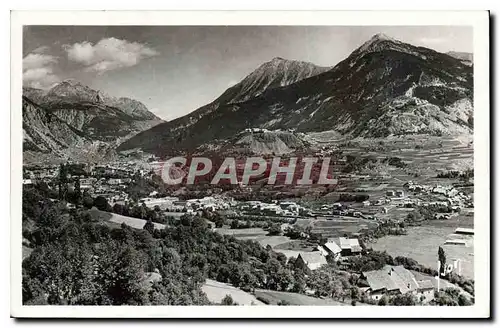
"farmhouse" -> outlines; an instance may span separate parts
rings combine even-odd
[[[329,253],[323,246],[319,245],[317,245],[314,249],[315,251],[319,251],[322,255],[326,257]]]
[[[334,241],[330,241],[330,239],[325,245],[324,243],[323,247],[326,251],[329,254],[333,256],[335,260],[338,260],[340,257],[342,250]]]
[[[434,299],[434,288],[433,284],[431,280],[420,280],[416,282],[419,284],[418,293],[420,296],[422,301],[425,303],[429,302]]]
[[[323,256],[321,252],[300,252],[296,260],[295,265],[297,267],[306,267],[310,269],[311,270],[315,270],[319,268],[323,265],[326,265],[327,263],[325,256]]]
[[[344,256],[355,255],[361,253],[362,249],[357,238],[350,238],[340,237],[339,239],[341,251],[341,255]]]
[[[358,283],[361,287],[365,287],[365,290],[373,300],[379,300],[384,295],[393,295],[411,293],[418,297],[423,296],[425,300],[431,300],[433,297],[433,286],[431,281],[419,283],[411,272],[402,266],[395,266],[385,265],[382,269],[365,272],[363,272]]]

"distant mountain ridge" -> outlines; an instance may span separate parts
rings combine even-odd
[[[276,57],[271,60],[262,64],[255,70],[248,75],[241,81],[228,89],[220,96],[212,102],[184,116],[174,120],[160,124],[154,127],[146,134],[142,134],[136,138],[148,138],[152,137],[159,138],[154,141],[159,145],[166,144],[181,140],[185,137],[187,133],[194,133],[188,128],[194,125],[200,120],[208,116],[222,107],[227,106],[238,106],[237,104],[242,103],[250,99],[258,97],[268,90],[281,88],[329,70],[331,68],[318,66],[311,63],[300,61],[288,60],[278,57]],[[119,149],[129,149],[135,147],[130,147],[125,141]],[[133,144],[143,142],[134,140]],[[144,143],[149,143],[150,141],[144,140]]]
[[[163,121],[150,112],[141,102],[127,98],[117,98],[111,97],[73,80],[66,80],[55,85],[47,91],[33,88],[23,88],[23,125],[26,137],[24,144],[25,148],[47,154],[47,158],[52,153],[55,157],[68,156],[68,151],[75,147],[92,144],[112,149],[124,140]]]
[[[399,41],[382,34],[377,34],[356,49],[344,60],[331,69],[325,68],[316,69],[313,64],[306,65],[288,64],[286,60],[276,58],[262,65],[239,83],[229,89],[213,102],[181,118],[162,124],[140,133],[121,144],[117,150],[138,148],[161,155],[183,151],[191,151],[201,145],[231,138],[246,128],[291,129],[303,132],[333,130],[347,136],[382,137],[390,135],[413,134],[452,135],[472,133],[473,97],[473,83],[472,68],[455,58],[424,47],[419,47]]]
[[[39,89],[23,87],[23,95],[34,101],[42,106],[47,107],[61,106],[67,104],[83,103],[102,104],[111,107],[115,107],[127,114],[139,120],[162,120],[148,110],[146,106],[139,101],[125,97],[114,97],[93,89],[73,79],[69,79],[58,83],[46,91]]]
[[[449,51],[451,52],[447,52],[448,55],[461,60],[464,64],[471,65],[473,65],[473,54],[471,53],[465,52],[461,52]]]

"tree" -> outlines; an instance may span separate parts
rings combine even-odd
[[[67,183],[68,181],[67,179],[68,173],[66,165],[60,163],[58,180],[59,198],[61,200],[65,200],[68,192],[68,187]]]
[[[443,274],[444,274],[446,265],[446,255],[444,249],[440,246],[439,245],[438,252],[438,259],[440,263],[440,273]]]
[[[148,220],[145,224],[143,228],[143,229],[147,231],[152,235],[154,231],[155,228],[153,222],[150,220]]]
[[[87,191],[84,191],[82,198],[82,203],[84,207],[88,209],[92,208],[94,201]]]
[[[79,205],[82,199],[81,189],[80,184],[80,179],[78,178],[76,178],[74,186],[74,203],[77,205]]]
[[[218,228],[222,228],[225,222],[225,220],[222,216],[218,215],[217,215],[214,220],[215,224],[215,227]]]
[[[350,296],[352,300],[359,300],[360,296],[360,293],[358,288],[354,286],[352,286],[350,292]]]
[[[94,199],[94,203],[93,205],[97,208],[102,211],[107,211],[110,207],[110,206],[105,197],[101,196],[99,196]]]
[[[412,294],[408,293],[407,294],[399,295],[397,295],[391,299],[391,305],[400,306],[407,306],[416,305],[416,301],[414,296]]]
[[[270,228],[269,229],[269,235],[273,236],[274,235],[280,235],[282,231],[281,230],[281,226],[278,224],[272,224]]]
[[[461,306],[469,306],[474,304],[463,294],[460,294],[458,300],[458,305]]]
[[[231,229],[238,229],[239,225],[239,221],[236,219],[234,219],[231,223],[230,225]]]
[[[383,306],[387,305],[388,301],[386,296],[384,295],[379,299],[378,304],[379,306]]]
[[[227,294],[229,295],[227,295],[222,299],[221,304],[222,305],[236,305],[238,304],[234,302],[231,296],[231,295]]]
[[[124,206],[118,203],[115,203],[113,206],[113,212],[117,214],[123,215],[124,213]]]

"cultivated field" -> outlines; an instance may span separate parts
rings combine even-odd
[[[94,207],[88,211],[93,218],[100,221],[105,221],[119,225],[123,223],[133,228],[138,229],[142,229],[147,221],[140,219],[121,215],[114,213],[107,212],[101,211]],[[153,222],[155,228],[160,230],[165,228],[165,225]]]
[[[272,247],[290,241],[290,238],[283,236],[268,236],[268,232],[260,228],[235,229],[231,229],[226,227],[214,229],[215,231],[221,234],[226,235],[231,235],[238,239],[243,240],[251,239],[256,241],[264,247],[268,245]]]
[[[205,283],[202,287],[202,291],[206,294],[209,300],[214,303],[220,303],[223,298],[227,295],[231,296],[234,302],[238,303],[240,305],[266,305],[258,300],[254,295],[250,294],[228,284],[215,281],[207,278]]]
[[[237,229],[223,228],[218,228],[214,231],[224,235],[231,235],[240,240],[254,240],[264,247],[269,245],[277,252],[283,253],[288,258],[298,256],[299,252],[309,252],[313,249],[308,245],[301,246],[293,241],[288,237],[284,236],[267,236],[268,232],[260,228]]]
[[[269,303],[269,305],[277,305],[281,301],[285,301],[291,305],[331,305],[335,306],[342,305],[347,305],[344,303],[325,298],[318,298],[296,293],[275,291],[269,290],[259,289],[255,289],[255,296],[267,300]]]
[[[346,234],[350,236],[354,235],[364,230],[374,229],[377,225],[376,223],[372,221],[354,217],[332,216],[328,218],[324,217],[316,219],[309,219],[307,224],[301,220],[300,225],[309,225],[312,227],[312,233],[320,233],[323,237],[330,238],[342,237]]]
[[[457,260],[461,262],[462,275],[468,278],[474,278],[474,249],[472,236],[455,235],[454,232],[457,227],[473,227],[473,217],[458,216],[459,217],[441,221],[428,221],[422,226],[408,228],[408,235],[395,236],[391,235],[380,238],[370,245],[373,249],[381,251],[386,250],[391,256],[403,256],[412,258],[422,264],[432,268],[437,268],[437,257],[438,247],[441,246],[445,251],[448,261]],[[443,245],[447,239],[466,239],[470,240],[467,246],[457,245]]]

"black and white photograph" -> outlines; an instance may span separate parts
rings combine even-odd
[[[489,283],[489,149],[488,12],[374,12],[270,13],[157,13],[83,12],[65,16],[59,13],[17,12],[12,21],[11,189],[12,193],[11,228],[11,314],[15,317],[311,317],[489,317]]]

